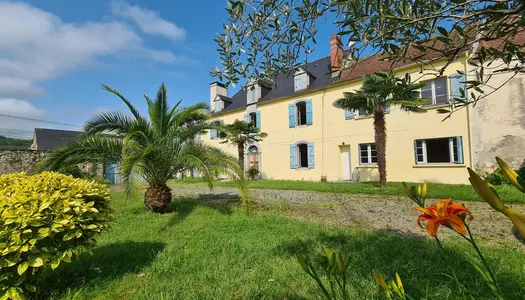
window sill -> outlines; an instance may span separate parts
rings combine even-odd
[[[294,169],[297,171],[308,171],[313,169],[306,167],[305,167],[299,167]]]
[[[413,168],[464,168],[467,166],[464,164],[457,164],[445,163],[441,164],[435,163],[437,164],[423,164],[413,165]]]
[[[423,105],[422,108],[427,109],[438,109],[448,107],[450,106],[450,103],[446,103],[444,104],[435,104]]]
[[[378,165],[376,164],[369,164],[367,165],[361,165],[355,167],[357,168],[378,168]]]
[[[353,119],[358,120],[365,119],[369,119],[373,118],[373,115],[369,115],[365,116],[357,116]]]
[[[293,127],[290,128],[305,128],[313,125],[311,124],[307,124],[305,125],[296,125]]]

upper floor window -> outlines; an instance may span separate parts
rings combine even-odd
[[[255,85],[250,85],[252,86],[247,87],[247,102],[248,104],[252,103],[257,102],[256,93],[256,89]]]
[[[423,105],[431,105],[448,104],[448,95],[447,78],[443,77],[444,78],[440,78],[433,80],[427,81],[425,87],[421,88],[421,98],[424,98]]]
[[[303,74],[299,75],[298,75],[294,77],[294,90],[297,91],[305,89],[307,87],[306,84],[306,73]]]
[[[360,165],[366,165],[377,164],[377,152],[375,143],[371,143],[367,144],[359,144],[359,153]]]
[[[457,137],[437,138],[414,140],[414,147],[416,164],[430,164],[457,163],[461,164],[464,163],[462,144],[462,137]]]
[[[215,112],[219,112],[223,110],[224,108],[224,102],[221,100],[216,100],[215,103]]]
[[[312,125],[312,100],[306,100],[304,101],[300,101],[293,104],[289,104],[289,127],[292,127],[306,125]]]

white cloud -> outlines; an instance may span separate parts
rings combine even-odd
[[[185,30],[170,22],[162,18],[157,12],[121,1],[112,1],[111,4],[113,15],[128,19],[134,22],[144,33],[163,36],[172,40],[182,40],[185,38],[186,34]]]
[[[141,39],[127,24],[117,21],[108,21],[77,23],[64,23],[59,17],[25,3],[5,2],[0,1],[0,75],[0,97],[27,97],[41,95],[42,91],[37,84],[56,78],[69,70],[98,64],[100,58],[115,55],[136,57],[166,63],[172,63],[177,59],[171,52],[163,50],[156,50],[146,47]]]
[[[34,128],[37,127],[41,127],[46,124],[38,121],[37,120],[43,119],[46,113],[44,109],[37,108],[34,105],[27,101],[10,98],[0,98],[0,134],[10,136],[24,138],[30,137]],[[8,116],[18,116],[16,117],[10,117]],[[48,125],[43,127],[50,127]]]
[[[22,78],[6,77],[0,77],[0,91],[6,96],[19,96],[30,97],[41,96],[45,94],[43,90],[33,85],[33,84],[30,80]]]

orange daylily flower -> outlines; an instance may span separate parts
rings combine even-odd
[[[426,229],[428,234],[433,237],[437,237],[437,232],[440,225],[446,225],[462,235],[466,235],[467,231],[463,222],[459,215],[466,214],[470,216],[469,221],[473,220],[472,213],[462,205],[452,203],[452,199],[442,199],[435,205],[431,205],[430,207],[426,208],[417,207],[412,209],[423,212],[424,214],[419,216],[417,220],[419,227],[423,228],[420,221],[426,221]]]

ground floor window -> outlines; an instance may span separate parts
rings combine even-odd
[[[359,144],[359,153],[360,165],[364,165],[377,164],[377,152],[375,143],[370,143],[366,144]]]
[[[463,164],[463,160],[462,137],[457,137],[437,138],[414,140],[414,147],[416,164],[429,164],[456,163]]]
[[[314,143],[298,142],[300,143],[292,144],[290,146],[290,168],[294,169],[299,168],[306,168],[313,169],[315,165],[314,152]]]

